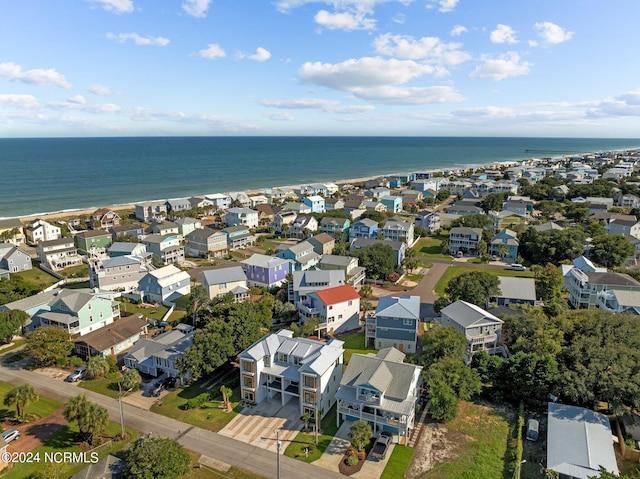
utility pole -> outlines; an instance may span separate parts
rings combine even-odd
[[[280,479],[280,453],[281,443],[279,440],[279,429],[274,430],[276,434],[277,458],[277,479]]]
[[[121,427],[121,438],[124,439],[125,437],[124,414],[123,411],[122,399],[123,395],[122,391],[121,384],[122,383],[118,382],[119,392],[118,398],[119,404],[120,413]]]

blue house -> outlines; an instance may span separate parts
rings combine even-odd
[[[249,258],[241,262],[245,271],[248,283],[250,287],[265,287],[270,288],[276,286],[280,286],[285,281],[287,276],[291,271],[291,265],[290,261],[277,257],[260,254],[254,254]]]
[[[415,353],[417,342],[417,329],[420,318],[420,296],[410,296],[390,297],[381,297],[375,312],[367,316],[365,329],[367,345],[376,349],[382,349],[393,346],[402,352]]]
[[[323,197],[316,195],[308,196],[303,198],[303,204],[304,204],[311,208],[312,213],[325,213],[325,200]]]
[[[366,219],[359,220],[352,224],[349,231],[349,235],[350,239],[361,238],[376,238],[378,233],[379,228],[377,222],[368,218],[364,218]]]
[[[489,254],[502,257],[502,258],[514,261],[518,254],[519,242],[516,233],[508,228],[504,228],[491,239],[488,249]],[[506,255],[502,254],[506,252]]]
[[[387,207],[387,211],[390,212],[397,213],[402,211],[402,197],[389,195],[387,196],[383,196],[378,200]]]
[[[344,234],[345,239],[348,235],[348,234],[351,223],[348,218],[323,217],[320,223],[320,232],[328,234],[335,238],[337,234]]]

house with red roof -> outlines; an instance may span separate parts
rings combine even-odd
[[[307,294],[307,300],[298,304],[298,310],[303,322],[316,317],[319,321],[319,331],[329,333],[340,333],[359,328],[360,297],[356,290],[349,284],[320,290]]]

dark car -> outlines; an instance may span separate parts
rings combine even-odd
[[[378,437],[370,453],[371,457],[378,460],[384,460],[386,456],[387,451],[389,447],[393,441],[393,434],[388,431],[382,431]]]
[[[65,379],[65,381],[70,382],[76,382],[86,377],[87,368],[85,367],[79,367]]]
[[[172,389],[176,387],[177,382],[177,378],[173,377],[168,377],[164,380],[163,384],[164,388],[168,389]]]

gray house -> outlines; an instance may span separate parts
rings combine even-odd
[[[415,353],[417,341],[417,329],[420,318],[420,296],[387,297],[381,297],[375,312],[367,316],[365,330],[367,344],[376,349],[381,349],[393,347],[402,352]]]
[[[9,243],[0,243],[0,268],[12,272],[17,272],[31,270],[32,266],[30,254]]]
[[[207,292],[209,299],[213,299],[220,296],[229,295],[233,296],[235,302],[239,302],[246,301],[249,297],[249,290],[247,281],[247,277],[241,266],[234,266],[223,268],[213,269],[204,271],[201,276],[201,281]]]

